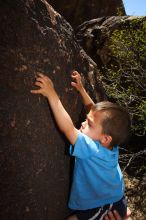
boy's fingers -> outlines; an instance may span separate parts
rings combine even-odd
[[[76,83],[75,82],[71,82],[71,85],[75,87],[76,87]]]
[[[72,76],[73,80],[74,79],[79,83],[81,81],[81,77],[78,75]]]
[[[35,86],[36,85],[40,87],[42,87],[42,83],[40,82],[35,82]]]
[[[52,83],[53,84],[50,78],[42,73],[39,72],[35,73],[38,74],[36,76],[36,80],[42,82],[44,82],[48,81]]]
[[[71,75],[73,76],[71,77],[76,79],[78,76],[76,75]]]
[[[34,94],[40,94],[41,92],[41,90],[31,90],[30,92]]]
[[[117,220],[121,220],[121,218],[119,214],[116,210],[112,211],[114,212],[114,216],[115,216]]]
[[[71,73],[73,74],[77,74],[79,73],[75,70]]]
[[[36,74],[42,77],[46,76],[45,75],[39,72],[36,73]]]
[[[76,76],[77,77],[81,75],[76,71],[73,71],[71,75],[73,76],[71,77]]]
[[[111,210],[109,213],[108,211],[108,216],[110,220],[121,220],[121,218],[118,213],[117,211],[116,213],[115,209],[112,214]],[[113,213],[114,213],[114,214],[113,215]]]
[[[37,73],[37,78],[39,75],[40,78],[44,79],[48,79],[50,78],[42,73],[38,72]]]
[[[108,216],[105,216],[104,220],[109,220]]]
[[[37,76],[36,81],[44,83],[44,78],[38,77]]]

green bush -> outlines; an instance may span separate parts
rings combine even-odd
[[[146,125],[146,72],[146,23],[145,18],[134,19],[127,22],[123,22],[119,29],[114,30],[111,35],[109,45],[108,45],[111,52],[111,60],[112,60],[109,64],[104,66],[104,70],[102,76],[102,81],[107,95],[110,99],[115,101],[122,105],[126,106],[131,114],[132,124],[132,130],[134,134],[139,135],[145,135]]]

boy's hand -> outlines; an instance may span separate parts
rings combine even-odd
[[[53,84],[49,77],[48,77],[41,73],[37,73],[38,76],[37,76],[35,84],[36,85],[40,87],[40,89],[34,90],[29,91],[34,94],[41,94],[46,97],[48,97],[50,95],[51,91],[55,90],[54,89]]]
[[[94,102],[93,101],[86,91],[82,83],[81,77],[79,73],[77,71],[73,71],[72,75],[70,76],[76,81],[72,82],[71,81],[71,85],[76,88],[79,92],[82,98],[83,102],[83,103],[88,111],[90,111],[92,106],[94,105]]]
[[[115,209],[112,213],[112,211],[108,212],[108,213],[104,218],[104,220],[122,220],[120,216],[116,210]]]
[[[81,91],[83,88],[82,79],[81,81],[81,76],[77,71],[73,71],[72,76],[71,74],[72,79],[76,80],[73,82],[71,82],[71,85],[77,89],[79,91]]]

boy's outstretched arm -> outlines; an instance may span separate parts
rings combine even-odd
[[[52,82],[48,77],[41,73],[38,73],[38,77],[36,79],[35,85],[39,86],[41,88],[37,90],[31,90],[31,93],[36,94],[41,94],[47,98],[50,106],[52,110],[53,114],[59,128],[65,135],[72,145],[74,145],[76,141],[77,137],[78,130],[75,128],[73,123],[68,113],[67,112],[64,108],[55,90]]]
[[[90,111],[91,107],[95,104],[91,98],[86,91],[82,83],[81,77],[79,73],[77,71],[73,71],[72,75],[71,76],[73,80],[74,78],[74,82],[71,82],[71,85],[76,88],[79,92],[82,98],[83,102],[83,103],[88,111]]]

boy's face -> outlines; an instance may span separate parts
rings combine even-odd
[[[94,140],[101,141],[102,138],[104,134],[103,135],[102,126],[102,122],[105,116],[104,113],[105,112],[97,111],[90,110],[90,111],[87,116],[85,121],[81,124],[80,130],[81,132],[89,137]]]

